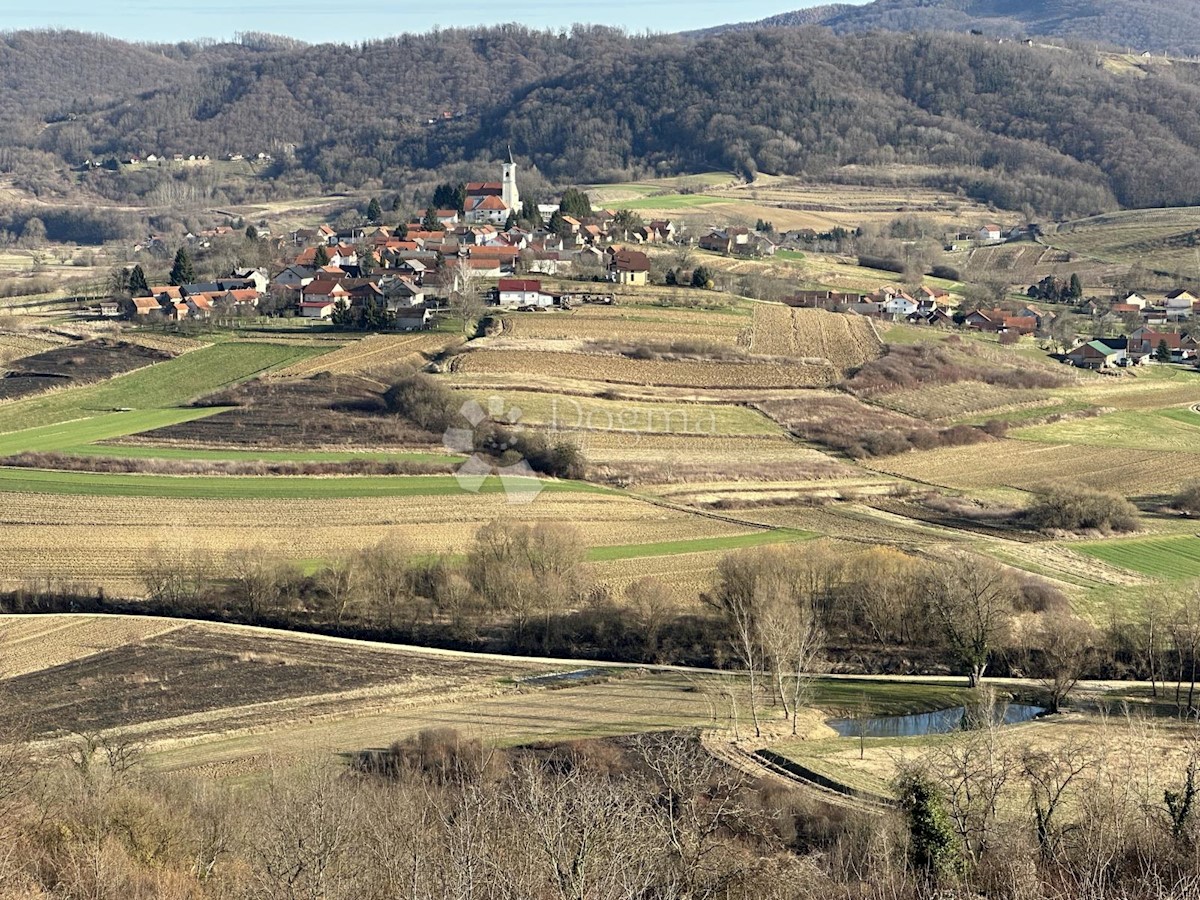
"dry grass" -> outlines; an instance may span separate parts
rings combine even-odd
[[[1094,447],[1084,448],[1069,444],[1043,444],[1014,440],[1004,440],[962,448],[949,448],[909,453],[869,462],[870,469],[922,482],[962,489],[986,489],[999,486],[1028,490],[1052,481],[1069,480],[1131,496],[1153,495],[1177,490],[1184,482],[1200,477],[1200,454]]]
[[[643,339],[670,340],[678,338],[683,331],[688,338],[735,347],[743,342],[744,322],[726,315],[719,325],[694,321],[693,314],[655,317],[644,315],[625,315],[626,308],[617,307],[620,313],[606,315],[595,311],[602,309],[605,314],[614,308],[585,308],[564,313],[518,314],[506,317],[505,331],[519,338],[626,341]]]
[[[828,386],[840,380],[840,373],[829,365],[801,365],[759,362],[751,363],[637,360],[611,355],[594,355],[531,350],[477,350],[456,358],[454,370],[472,374],[489,373],[523,373],[604,382],[703,388],[778,388]]]
[[[167,620],[143,619],[127,617],[93,616],[66,617],[62,616],[0,616],[0,679],[7,678],[57,666],[95,654],[142,641],[178,628],[183,623]]]
[[[426,333],[413,335],[375,335],[354,341],[332,352],[310,358],[273,373],[273,377],[281,378],[294,377],[306,377],[321,372],[329,372],[335,374],[359,374],[388,369],[416,359],[422,354],[437,352],[454,343],[458,340],[453,336],[441,333]]]
[[[883,354],[883,346],[870,320],[862,316],[833,313],[817,309],[797,309],[771,304],[759,304],[755,307],[751,350],[755,353],[779,356],[823,358],[838,369],[853,369]]]
[[[901,413],[932,422],[948,422],[958,419],[986,414],[991,415],[1043,407],[1049,415],[1065,403],[1065,398],[1055,397],[1046,392],[1032,391],[974,381],[966,381],[953,384],[935,385],[887,393],[878,398],[878,402]]]
[[[280,500],[219,501],[18,494],[3,495],[3,525],[0,529],[0,586],[18,587],[32,577],[88,583],[125,593],[140,591],[139,561],[154,549],[168,546],[220,555],[240,549],[261,547],[289,559],[321,559],[366,547],[383,539],[394,540],[411,553],[463,553],[479,527],[495,518],[565,523],[578,527],[589,546],[616,545],[719,536],[747,530],[719,521],[617,495],[560,493],[544,494],[529,505],[511,506],[501,494],[462,494],[430,497],[292,501]]]

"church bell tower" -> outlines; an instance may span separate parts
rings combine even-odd
[[[510,148],[509,153],[509,161],[503,165],[502,200],[509,209],[520,212],[521,202],[516,180],[516,173],[517,167],[513,159]]]

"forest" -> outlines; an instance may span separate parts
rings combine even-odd
[[[869,33],[838,36],[823,28],[767,28],[698,38],[675,35],[628,35],[615,28],[577,27],[568,32],[541,32],[511,25],[396,37],[354,45],[304,45],[252,35],[235,44],[134,45],[74,32],[17,32],[0,38],[0,71],[10,88],[0,100],[0,169],[18,187],[48,201],[86,197],[150,205],[226,202],[358,189],[400,190],[436,179],[461,179],[513,150],[534,187],[625,180],[723,168],[751,178],[759,172],[838,181],[916,180],[1001,206],[1053,217],[1088,215],[1118,208],[1200,203],[1200,70],[1188,63],[1150,67],[1143,77],[1110,72],[1095,51],[1032,47],[970,35]],[[114,160],[149,154],[271,155],[250,177],[229,177],[219,166],[117,165]],[[107,164],[81,172],[86,160]]]
[[[822,25],[840,33],[876,30],[899,31],[981,31],[990,36],[1016,38],[1042,36],[1107,45],[1125,49],[1195,55],[1200,46],[1191,27],[1195,16],[1195,6],[1187,0],[1043,0],[878,0],[862,5],[834,4],[798,10],[755,22],[710,29],[709,33],[770,26]]]

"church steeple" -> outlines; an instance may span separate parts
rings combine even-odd
[[[517,167],[513,158],[510,146],[509,151],[509,161],[503,164],[502,199],[505,205],[511,210],[519,212],[521,208],[521,202],[516,180]]]

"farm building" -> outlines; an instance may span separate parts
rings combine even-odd
[[[1122,349],[1116,349],[1098,340],[1094,340],[1077,347],[1066,354],[1066,360],[1073,365],[1079,367],[1099,370],[1121,365],[1126,357],[1126,351]]]

